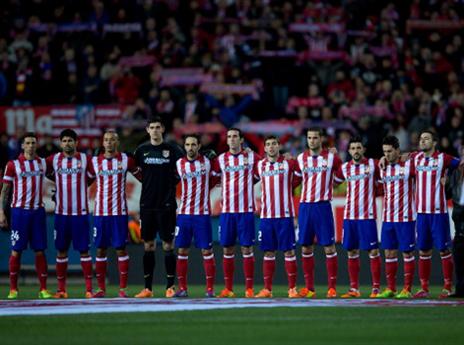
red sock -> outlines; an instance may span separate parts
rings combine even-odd
[[[304,254],[303,252],[302,257],[302,266],[304,275],[305,285],[308,290],[314,291],[314,255],[313,253],[309,254]]]
[[[442,263],[442,267],[444,279],[444,289],[446,289],[450,291],[452,290],[452,282],[454,265],[452,255],[451,253],[447,255],[442,257],[441,256]]]
[[[97,283],[100,290],[105,291],[106,291],[106,283],[107,263],[107,257],[97,257],[95,266]]]
[[[120,289],[125,289],[127,286],[128,279],[129,261],[129,255],[124,255],[126,256],[122,256],[118,257],[118,267],[119,273]]]
[[[380,288],[381,265],[381,258],[379,254],[375,256],[370,256],[370,263],[372,282],[372,287],[378,289]]]
[[[334,254],[326,254],[326,262],[328,281],[328,286],[329,290],[331,288],[336,289],[337,274],[338,268],[337,253],[332,253]]]
[[[91,256],[81,256],[80,261],[81,261],[81,265],[85,281],[86,289],[86,291],[91,292],[92,290],[92,260]]]
[[[268,291],[272,291],[272,286],[273,278],[275,270],[275,257],[268,257],[264,256],[263,261],[263,270],[264,284],[264,288],[270,290]]]
[[[11,255],[9,259],[9,268],[10,286],[10,290],[14,290],[17,291],[18,289],[18,276],[20,269],[20,257]]]
[[[40,290],[46,290],[47,288],[47,271],[48,269],[45,254],[40,254],[35,256],[35,260],[36,272],[37,273],[40,286]]]
[[[65,292],[66,290],[67,266],[68,268],[68,257],[57,257],[56,260],[56,273],[58,285],[58,289],[56,289],[60,292]]]
[[[224,255],[223,258],[223,271],[225,284],[225,288],[231,291],[233,291],[233,286],[234,266],[234,261],[235,255],[231,254],[233,255]]]
[[[296,287],[297,272],[297,266],[296,259],[295,255],[290,257],[285,257],[285,267],[287,275],[288,281],[288,289],[292,289]]]
[[[360,262],[359,255],[356,255],[352,256],[348,256],[348,267],[350,283],[350,288],[358,290],[359,288],[359,282]]]
[[[187,290],[187,278],[188,260],[188,256],[180,255],[178,255],[176,265],[176,270],[178,281],[180,291],[181,290]]]
[[[211,291],[214,290],[214,284],[216,272],[216,267],[214,258],[214,254],[209,254],[211,255],[204,255],[203,258],[203,263],[206,279],[206,287],[207,291]]]
[[[394,257],[396,258],[386,258],[385,261],[385,268],[386,274],[387,286],[390,290],[395,291],[396,291],[396,279],[398,268],[398,258]]]
[[[243,255],[243,269],[245,277],[245,288],[248,289],[253,289],[254,281],[254,264],[255,262],[253,253],[249,254]]]
[[[415,265],[415,259],[413,255],[412,257],[408,258],[404,258],[404,289],[411,291],[412,289],[412,285],[414,277]]]
[[[429,290],[429,283],[431,271],[431,256],[420,256],[419,261],[419,276],[421,284],[421,289],[428,292]]]

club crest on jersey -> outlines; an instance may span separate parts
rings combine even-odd
[[[77,167],[79,170],[82,166],[81,162],[78,162],[77,165]]]
[[[322,167],[327,167],[328,165],[328,164],[327,160],[323,159],[321,163],[322,165]]]
[[[405,175],[405,170],[402,166],[399,170],[399,175]]]
[[[164,158],[168,158],[170,155],[170,151],[168,150],[164,150],[162,151],[162,155]]]
[[[367,167],[365,169],[365,174],[368,175],[369,175],[370,171],[370,169],[371,168]]]

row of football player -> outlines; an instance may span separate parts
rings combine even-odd
[[[289,297],[315,297],[314,278],[313,242],[316,235],[326,252],[329,281],[328,297],[336,297],[337,258],[334,245],[333,218],[330,205],[333,181],[348,180],[348,190],[344,229],[344,244],[349,252],[348,268],[350,273],[351,288],[344,297],[358,297],[359,249],[366,249],[370,253],[373,282],[372,297],[379,293],[380,265],[373,199],[376,184],[380,179],[384,184],[386,205],[391,205],[391,219],[384,214],[384,228],[382,232],[382,243],[388,243],[386,268],[389,286],[384,295],[394,294],[398,247],[403,251],[408,272],[414,272],[413,243],[403,240],[414,233],[415,198],[420,206],[418,220],[418,235],[420,252],[419,271],[423,285],[418,297],[427,297],[431,249],[433,244],[441,250],[445,281],[443,297],[451,292],[452,261],[449,251],[449,224],[445,224],[446,204],[442,202],[442,185],[435,182],[444,176],[447,167],[457,167],[459,161],[436,151],[433,133],[427,132],[421,134],[421,153],[400,157],[397,139],[386,137],[384,148],[387,162],[385,169],[379,169],[376,162],[363,156],[364,147],[358,139],[352,140],[349,147],[352,161],[342,164],[335,154],[322,149],[320,129],[307,130],[308,149],[295,160],[280,157],[278,137],[267,137],[265,143],[266,158],[261,160],[250,150],[242,150],[243,138],[239,129],[230,129],[227,133],[228,151],[212,162],[199,153],[199,139],[195,134],[185,138],[186,157],[182,157],[175,149],[163,141],[164,125],[157,119],[147,124],[150,142],[138,148],[134,159],[118,151],[118,134],[108,131],[103,138],[104,154],[90,159],[76,152],[77,137],[72,130],[64,130],[60,137],[63,152],[55,155],[45,161],[35,156],[36,140],[34,135],[25,136],[23,143],[24,154],[7,165],[1,197],[0,222],[5,225],[6,219],[3,210],[8,190],[12,182],[14,187],[12,218],[12,254],[10,258],[10,298],[16,298],[20,255],[29,243],[36,252],[36,265],[41,285],[39,297],[51,297],[45,287],[46,267],[43,251],[46,245],[45,224],[41,198],[43,175],[51,176],[57,184],[55,227],[56,233],[58,291],[54,297],[67,297],[66,286],[67,251],[72,240],[74,249],[81,251],[81,261],[86,281],[86,297],[101,297],[105,295],[106,250],[110,245],[117,249],[120,274],[120,297],[126,296],[128,258],[124,245],[127,232],[127,210],[124,191],[126,171],[130,171],[142,181],[141,209],[142,235],[145,241],[144,270],[146,287],[135,297],[151,297],[154,263],[154,236],[159,232],[166,255],[167,296],[187,296],[186,279],[188,251],[192,237],[203,252],[207,279],[207,296],[214,296],[212,283],[215,269],[211,248],[211,227],[209,219],[209,185],[220,182],[223,192],[223,208],[220,221],[220,241],[224,248],[223,266],[226,287],[218,296],[233,297],[234,246],[237,236],[242,247],[247,297],[253,297],[254,258],[253,180],[260,177],[263,187],[261,232],[262,236],[261,247],[265,252],[264,268],[265,288],[257,296],[272,296],[272,280],[276,250],[284,250],[289,281]],[[145,207],[144,194],[153,192],[151,177],[162,171],[162,178],[157,178],[172,192],[178,180],[171,177],[178,174],[182,185],[182,196],[177,218],[177,266],[173,250],[175,208]],[[92,263],[88,252],[89,240],[84,229],[88,229],[86,186],[93,177],[97,182],[95,220],[97,252],[96,267],[99,290],[92,294]],[[302,262],[306,287],[296,292],[296,260],[294,246],[292,189],[302,182],[302,192],[299,216],[299,240],[303,247]],[[422,187],[432,189],[434,193],[412,193],[414,177],[420,184],[421,178],[430,180]],[[410,296],[412,274],[408,274],[405,288],[399,295]],[[430,200],[423,202],[420,198],[436,194],[438,198],[431,200],[444,209],[430,205]],[[179,289],[174,291],[174,274],[177,269]]]

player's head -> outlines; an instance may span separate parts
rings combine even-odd
[[[35,133],[31,132],[26,132],[21,138],[21,147],[24,153],[28,155],[34,155],[36,151],[37,147],[37,137]]]
[[[419,137],[419,146],[420,150],[427,153],[428,152],[432,152],[435,150],[437,142],[437,138],[435,133],[429,130],[425,130],[423,131],[422,131]]]
[[[280,152],[280,142],[277,136],[273,135],[270,135],[264,138],[264,150],[268,158],[272,158],[274,159],[279,156]]]
[[[317,151],[321,149],[322,147],[322,128],[312,127],[307,129],[306,133],[307,139],[307,143],[310,150],[314,150]]]
[[[389,163],[395,163],[398,159],[400,155],[400,147],[398,138],[394,136],[386,136],[383,140],[382,145],[383,153],[386,159]]]
[[[165,127],[163,122],[161,118],[159,117],[152,117],[154,118],[150,118],[147,122],[146,130],[149,135],[150,135],[150,139],[156,141],[162,141],[163,135],[165,131]]]
[[[68,154],[72,154],[76,151],[77,143],[77,135],[75,131],[71,129],[64,129],[60,134],[60,146],[64,153]]]
[[[106,130],[103,136],[103,144],[104,152],[112,154],[118,152],[119,141],[119,137],[115,130]]]
[[[186,152],[187,156],[188,159],[192,160],[196,158],[197,158],[199,151],[201,147],[200,140],[200,136],[196,134],[188,134],[184,136],[184,148]]]
[[[229,148],[230,151],[239,151],[241,150],[244,139],[243,140],[243,135],[240,129],[236,128],[229,128],[227,132],[227,144]]]
[[[364,156],[365,148],[361,138],[359,136],[355,136],[350,139],[348,147],[348,151],[350,155],[355,162],[359,162]]]

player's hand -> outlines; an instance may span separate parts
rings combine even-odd
[[[386,159],[386,157],[384,156],[382,157],[381,157],[378,164],[380,169],[383,170],[385,170],[387,164]]]
[[[295,158],[291,153],[287,152],[286,151],[283,155],[284,158],[288,160],[294,160]]]
[[[8,226],[8,222],[5,214],[3,210],[1,211],[0,212],[0,227],[3,228],[7,228]]]

